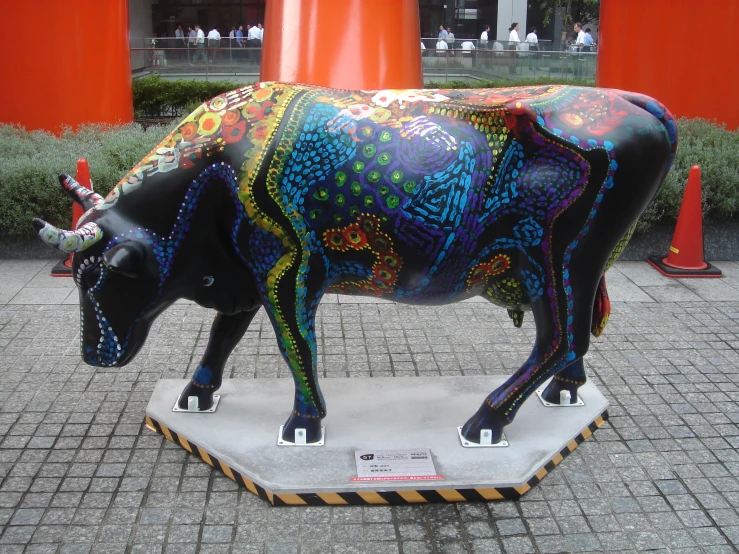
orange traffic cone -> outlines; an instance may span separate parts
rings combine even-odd
[[[722,271],[704,261],[702,218],[701,181],[699,165],[693,165],[690,171],[673,238],[666,259],[659,256],[650,256],[647,261],[665,276],[672,277],[722,277]]]
[[[75,180],[82,186],[89,190],[93,190],[88,163],[84,157],[77,160],[77,166]],[[67,258],[61,261],[54,266],[51,271],[51,276],[56,277],[72,277],[72,253]],[[73,201],[73,208],[71,225],[71,229],[76,229],[79,218],[84,214],[83,208],[77,203]]]

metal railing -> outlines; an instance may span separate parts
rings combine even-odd
[[[550,76],[564,81],[578,79],[593,81],[595,77],[597,53],[591,52],[545,51],[530,51],[495,49],[426,49],[422,53],[422,64],[425,81],[465,80],[472,83],[479,80],[510,79],[513,85],[516,79],[533,77]],[[220,79],[233,75],[245,75],[257,81],[260,69],[262,47],[246,47],[212,48],[203,46],[192,48],[131,48],[132,56],[136,56],[145,71],[180,77],[203,77],[207,80],[216,75]]]

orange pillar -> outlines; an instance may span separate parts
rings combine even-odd
[[[419,11],[418,0],[269,0],[266,5],[264,38],[260,79],[267,81],[284,81],[352,89],[421,88],[423,84],[421,61]]]
[[[736,70],[736,57],[735,33],[739,25],[739,0],[617,0],[601,0],[597,66],[597,86],[625,89],[642,93],[658,98],[677,116],[692,118],[698,117],[716,119],[731,129],[739,129],[739,74]]]
[[[107,123],[130,122],[133,116],[127,0],[13,0],[3,3],[3,20],[19,32],[4,38],[3,59],[4,84],[0,89],[0,122],[21,124],[30,130],[41,129],[57,132],[64,126],[76,126],[81,123],[94,122]],[[39,26],[48,21],[52,26]]]

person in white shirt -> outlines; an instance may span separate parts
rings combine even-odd
[[[518,35],[518,23],[513,22],[509,30],[509,40],[508,49],[512,51],[510,55],[509,66],[509,74],[516,74],[516,55],[515,50],[517,50],[520,43],[520,39]]]
[[[577,34],[577,37],[574,50],[577,52],[581,52],[585,44],[585,34],[582,28],[582,24],[579,22],[574,23],[574,30]],[[575,56],[574,66],[575,64],[574,73],[575,77],[578,78],[582,76],[582,63],[581,56]]]
[[[445,52],[440,52],[438,51],[445,50],[443,51],[448,50],[448,46],[447,42],[443,40],[439,40],[436,44],[437,54],[440,55],[444,55],[447,53]]]
[[[204,63],[206,62],[205,47],[205,35],[199,25],[195,25],[194,29],[196,34],[195,38],[195,42],[196,52],[191,63],[194,64],[201,56]]]
[[[261,22],[250,27],[247,36],[248,57],[250,60],[258,62],[261,57],[261,48],[262,44],[261,39],[262,35]]]
[[[264,37],[264,29],[262,24],[260,23],[259,22],[257,26],[259,30],[259,40],[262,41],[263,41]]]
[[[216,28],[213,28],[208,34],[208,48],[216,49],[220,47],[220,41],[221,37],[220,34]],[[209,57],[210,57],[211,62],[215,61],[219,56],[220,52],[217,50],[211,50]]]
[[[260,34],[260,29],[256,24],[249,29],[248,34],[248,40],[260,40],[261,32]]]
[[[480,36],[480,48],[482,49],[486,49],[488,48],[489,40],[489,36],[490,26],[486,25]]]
[[[536,33],[536,27],[532,26],[529,30],[529,32],[525,39],[525,42],[521,45],[522,49],[528,50],[530,52],[539,50],[538,37]],[[538,53],[529,54],[529,69],[534,69],[538,62]],[[537,67],[536,69],[541,69]]]
[[[583,46],[585,45],[585,33],[582,28],[582,24],[579,22],[574,23],[574,30],[577,34],[577,37],[575,45],[577,47],[577,51],[581,51]]]
[[[461,49],[464,51],[468,52],[472,50],[475,50],[476,48],[473,42],[469,40],[468,40],[461,42]]]

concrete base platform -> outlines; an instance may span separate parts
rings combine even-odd
[[[578,389],[583,407],[545,407],[535,394],[522,406],[514,422],[504,429],[510,446],[502,448],[463,448],[456,430],[475,412],[487,394],[505,380],[504,376],[471,377],[324,379],[321,384],[330,413],[325,422],[325,446],[313,448],[277,446],[277,431],[292,410],[293,379],[225,380],[219,391],[222,399],[215,413],[172,412],[172,407],[188,380],[159,380],[146,411],[146,426],[178,444],[273,505],[394,504],[480,500],[517,499],[537,483],[608,418],[608,402],[591,382]],[[356,475],[355,450],[397,450],[429,447],[440,480],[351,482]]]

